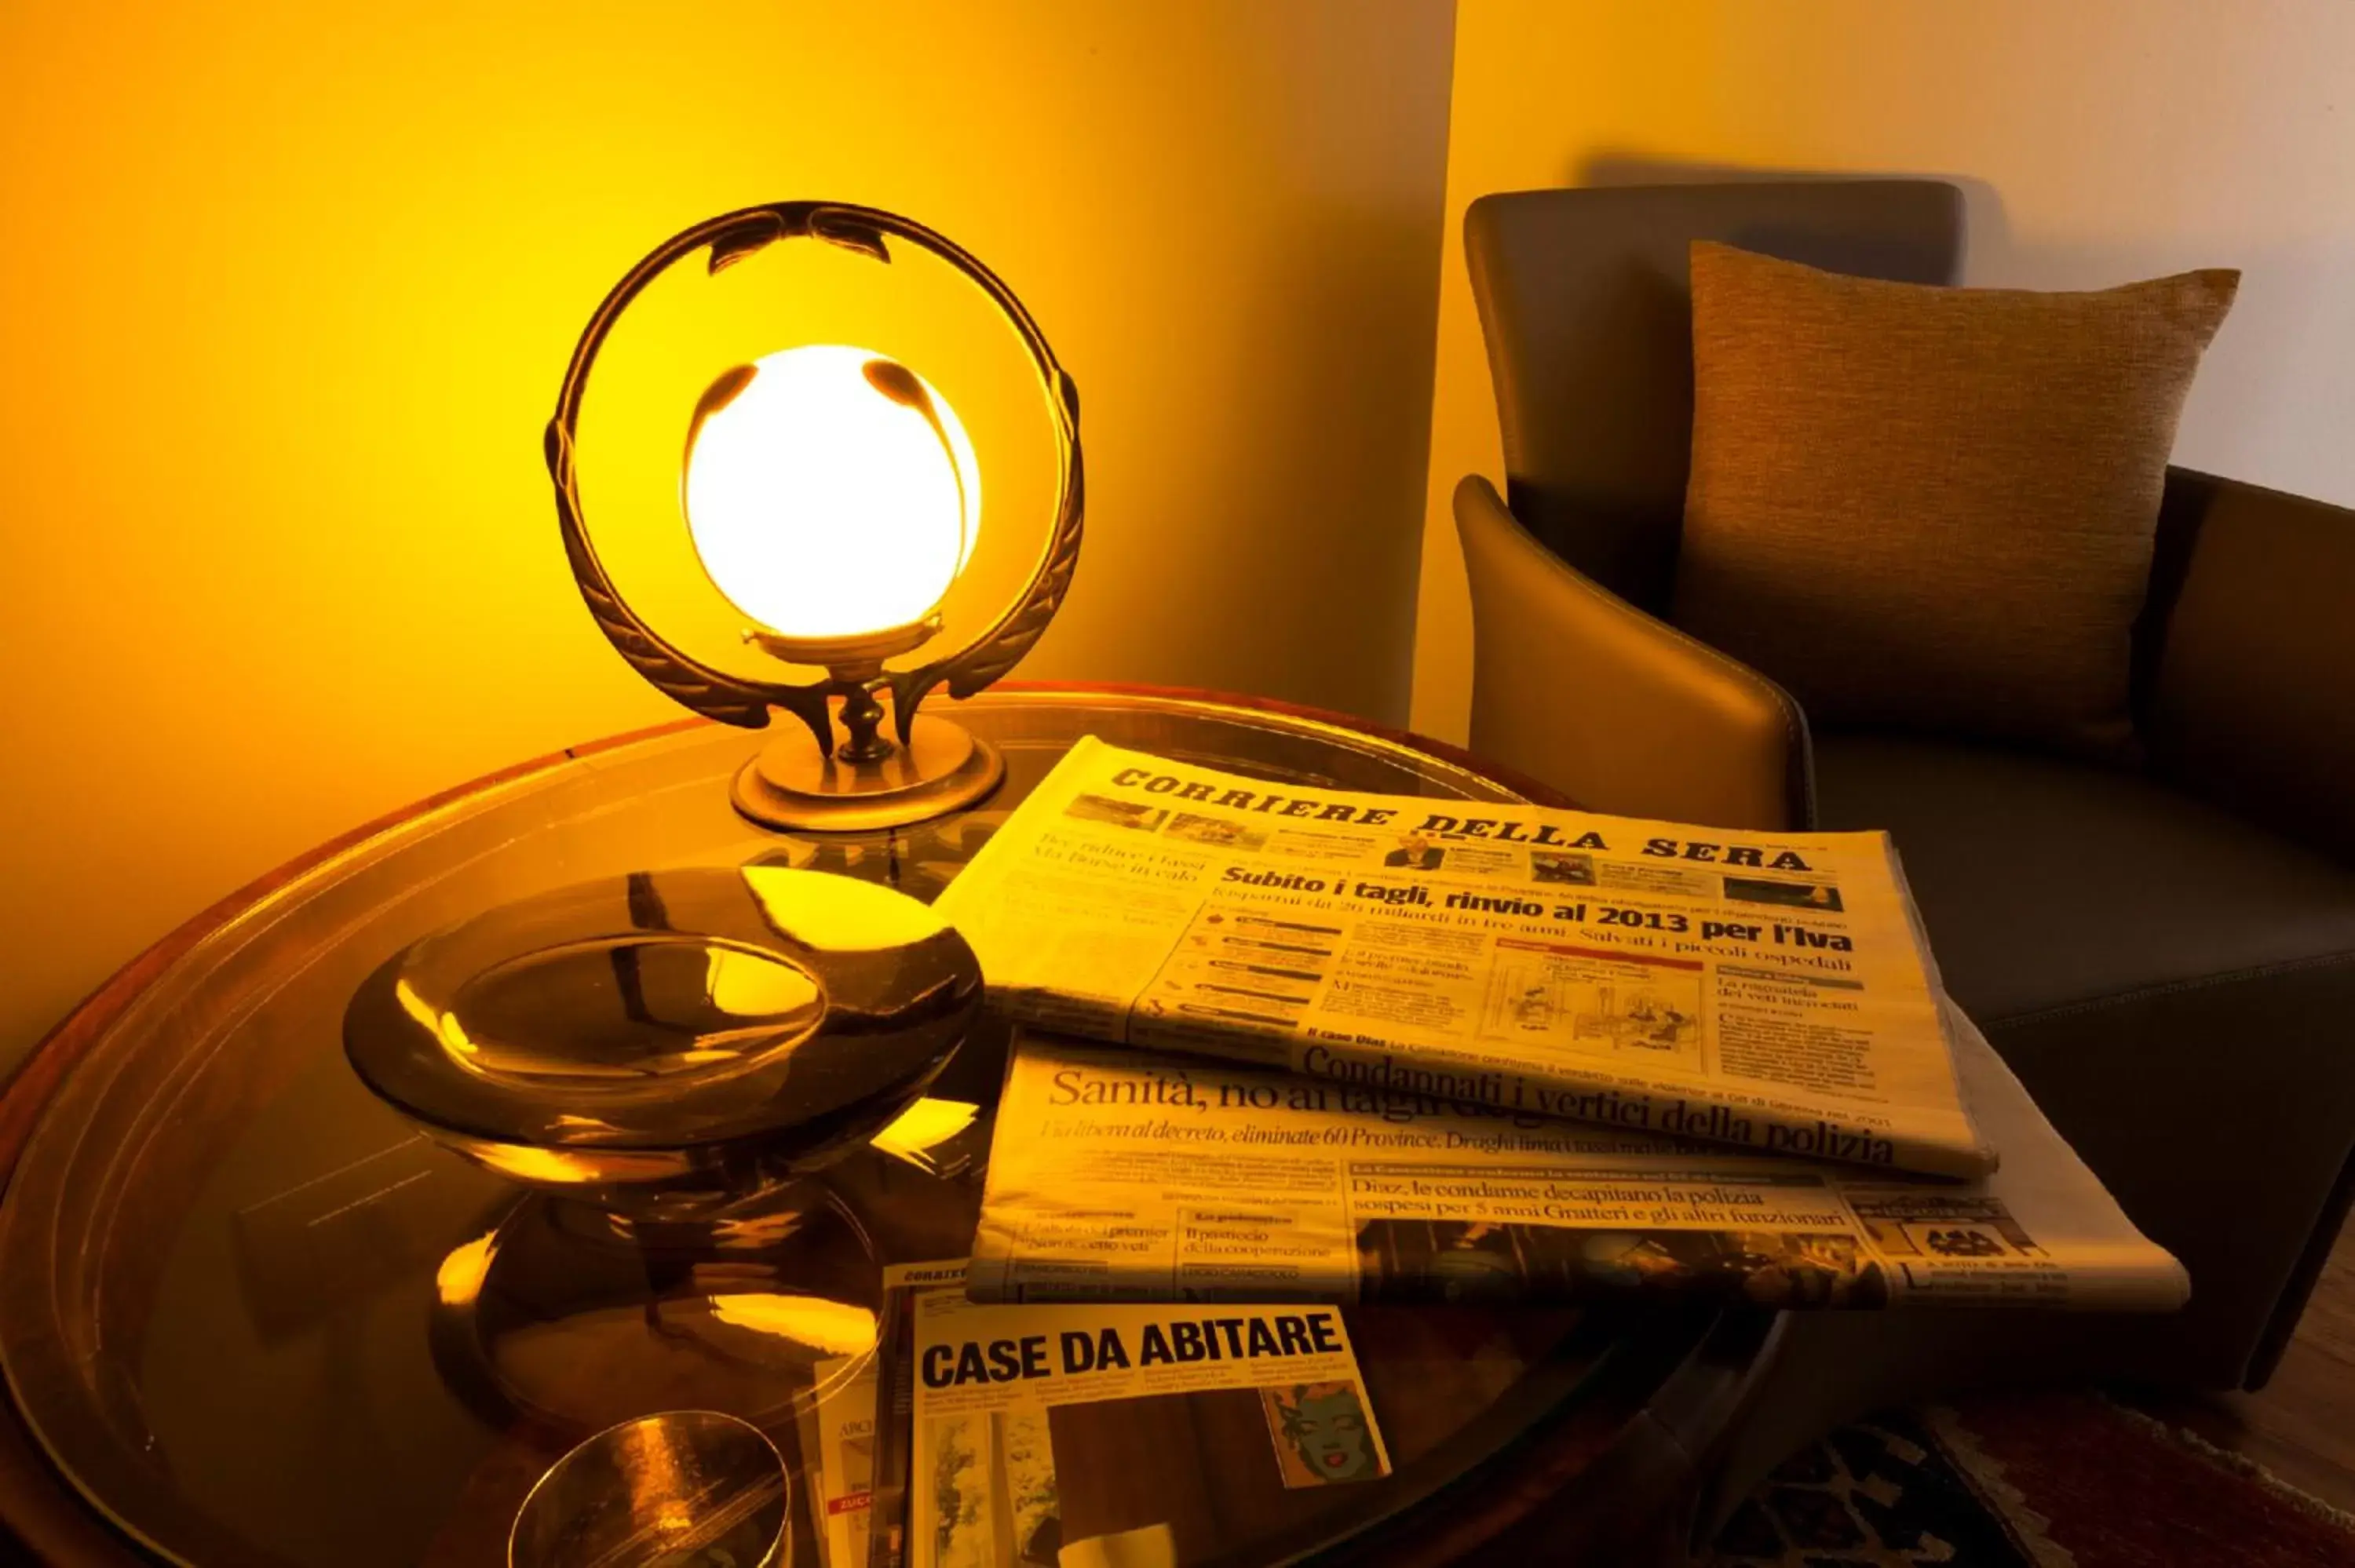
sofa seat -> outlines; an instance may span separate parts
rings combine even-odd
[[[1815,748],[1819,820],[1825,829],[1884,828],[1893,833],[1951,993],[1986,1028],[2053,1009],[2112,1004],[2152,988],[2212,983],[2306,964],[2355,965],[2355,872],[2136,772],[1987,747],[1881,735],[1818,735]]]
[[[2336,1229],[2316,1230],[2334,1202],[2343,1209],[2355,1123],[2355,872],[2136,772],[1929,738],[1834,734],[1816,737],[1818,819],[1826,829],[1881,828],[1892,832],[1947,987],[2142,1230],[2183,1260],[2193,1279],[2190,1314],[2209,1320],[2193,1343],[2257,1345],[2247,1366],[2148,1366],[2147,1372],[2231,1387],[2266,1375]],[[2313,1194],[2303,1205],[2281,1202],[2284,1193]]]

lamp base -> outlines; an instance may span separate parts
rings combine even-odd
[[[995,748],[950,720],[921,715],[914,719],[909,744],[873,762],[850,763],[820,752],[802,736],[783,737],[766,747],[737,774],[730,792],[739,813],[763,826],[798,831],[863,832],[911,824],[968,807],[986,797],[1004,778],[1004,762]]]

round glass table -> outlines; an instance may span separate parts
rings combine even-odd
[[[11,1533],[50,1562],[220,1564],[498,1564],[533,1485],[599,1426],[675,1409],[720,1409],[759,1425],[787,1463],[790,1530],[780,1563],[823,1564],[800,1457],[816,1386],[772,1387],[708,1320],[643,1315],[668,1357],[654,1374],[579,1324],[525,1324],[494,1379],[450,1341],[450,1309],[478,1286],[484,1238],[515,1224],[524,1190],[430,1141],[361,1084],[344,1056],[340,1022],[357,987],[408,943],[492,906],[584,881],[675,867],[763,865],[832,871],[931,899],[1080,735],[1273,780],[1443,798],[1514,800],[1537,792],[1444,747],[1280,705],[1129,688],[1007,686],[960,705],[959,717],[1005,753],[1007,781],[977,809],[898,832],[787,835],[752,826],[730,808],[727,781],[765,736],[691,722],[521,765],[328,844],[206,913],[132,964],[48,1036],[0,1097],[0,1561]],[[1130,1434],[1134,1462],[1074,1468],[1116,1478],[1119,1509],[1182,1520],[1173,1537],[1183,1563],[1431,1562],[1607,1549],[1620,1562],[1673,1542],[1696,1467],[1740,1408],[1774,1345],[1769,1319],[1754,1313],[1369,1308],[1347,1314],[1396,1473],[1372,1483],[1286,1491],[1264,1486],[1265,1461],[1199,1433]],[[982,1108],[955,1160],[864,1149],[826,1176],[880,1265],[961,1255],[971,1235],[1006,1038],[985,1023],[929,1093]],[[663,1301],[729,1285],[673,1278]],[[1110,1504],[1067,1495],[1067,1511]]]

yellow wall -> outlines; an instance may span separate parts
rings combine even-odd
[[[1084,391],[1090,538],[1074,598],[1024,673],[1237,686],[1399,718],[1406,705],[1448,95],[1449,0],[933,4],[146,3],[9,6],[0,17],[0,1065],[135,949],[232,886],[359,821],[512,760],[670,715],[596,635],[561,566],[538,442],[570,344],[601,291],[653,241],[706,213],[782,196],[838,196],[910,211],[975,249],[1029,302]],[[1306,583],[1359,611],[1343,624],[1298,610]]]
[[[2345,432],[2355,400],[2355,6],[2339,0],[1973,0],[1967,4],[1891,4],[1887,0],[1465,0],[1459,12],[1447,178],[1447,219],[1413,719],[1427,733],[1461,739],[1469,706],[1469,612],[1447,494],[1465,472],[1503,473],[1491,390],[1461,253],[1460,217],[1469,201],[1489,191],[1701,177],[1727,169],[1929,175],[1958,180],[1968,204],[1967,282],[2041,288],[2090,288],[2193,266],[2236,265],[2246,272],[2233,313],[2211,352],[2186,414],[2178,457],[2190,465],[2343,503],[2355,503],[2355,443]],[[1576,701],[1576,673],[1565,672],[1563,701]]]

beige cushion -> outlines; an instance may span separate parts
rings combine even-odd
[[[1703,241],[1691,253],[1696,389],[1692,462],[1673,612],[1678,625],[1783,683],[1819,725],[1894,725],[2052,745],[2083,754],[2117,755],[2130,748],[2130,630],[2145,599],[2158,504],[2182,404],[2200,357],[2232,302],[2239,273],[2212,269],[2088,293],[1939,288],[1847,277]]]

